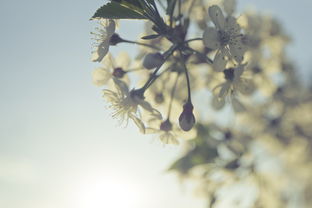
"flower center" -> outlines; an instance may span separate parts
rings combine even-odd
[[[276,127],[280,124],[281,120],[278,116],[277,118],[272,118],[274,119],[269,120],[269,126],[272,127]]]
[[[160,130],[168,132],[168,131],[172,130],[172,125],[170,121],[169,120],[168,118],[166,121],[162,122],[160,126]]]
[[[118,68],[115,68],[113,72],[113,76],[117,78],[123,78],[123,77],[126,72],[120,67],[116,67]]]
[[[226,131],[224,134],[224,139],[226,140],[230,140],[233,136],[231,132],[232,131]]]
[[[157,93],[155,96],[155,102],[159,104],[163,103],[164,101],[164,97],[162,93]]]
[[[260,66],[256,66],[252,68],[252,71],[256,74],[262,73],[261,72],[262,70]]]
[[[134,98],[135,99],[144,99],[144,90],[140,89],[134,89],[130,91],[130,97]]]
[[[234,68],[230,68],[226,69],[223,71],[225,79],[231,81],[235,80],[234,79]]]
[[[224,31],[220,31],[218,32],[219,34],[219,40],[222,46],[226,45],[230,42],[231,36],[229,32]]]
[[[117,34],[115,32],[111,37],[109,41],[109,44],[112,45],[116,45],[124,40]]]

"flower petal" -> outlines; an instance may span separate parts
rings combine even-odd
[[[92,74],[93,82],[96,86],[100,86],[105,85],[112,76],[111,72],[103,68],[96,68],[93,72]]]
[[[135,100],[138,104],[139,105],[146,110],[152,113],[154,110],[154,108],[150,105],[151,104],[146,101],[139,98],[136,98]]]
[[[236,5],[236,0],[225,0],[227,1],[223,1],[223,4],[225,12],[229,15],[232,15],[234,13]]]
[[[203,41],[205,46],[209,48],[214,50],[220,47],[220,43],[218,35],[218,31],[214,28],[210,27],[207,27],[204,32],[203,37]]]
[[[218,72],[220,72],[224,70],[226,66],[227,62],[225,53],[223,53],[220,49],[216,54],[213,61],[213,69]]]
[[[104,57],[100,63],[101,65],[102,63],[102,68],[111,69],[115,68],[113,64],[114,60],[114,58],[111,53],[108,52],[106,56]]]
[[[244,58],[245,48],[243,44],[239,41],[236,41],[231,43],[230,42],[229,47],[231,55],[235,60],[236,61],[239,63],[241,63],[242,62]]]
[[[110,37],[115,33],[116,28],[116,24],[114,20],[110,19],[108,21],[107,19],[105,25],[103,25],[106,29],[107,36]]]
[[[230,82],[224,82],[226,83],[222,84],[218,97],[219,95],[219,98],[223,98],[223,100],[226,95],[227,95],[230,88],[231,84]]]
[[[118,57],[116,59],[118,60],[118,64],[117,66],[122,68],[124,70],[128,70],[128,69],[130,65],[130,58],[128,54],[129,53],[124,52],[120,52],[118,55]]]
[[[159,137],[162,143],[163,142],[165,144],[169,144],[178,145],[179,143],[179,142],[174,135],[168,132],[161,134]]]
[[[212,21],[219,30],[224,30],[225,26],[225,19],[223,14],[222,11],[219,6],[215,5],[214,5],[210,7],[209,6],[208,12],[210,17]]]
[[[145,133],[148,134],[156,134],[161,132],[161,130],[149,127],[146,127],[145,129]]]
[[[236,18],[235,18],[231,16],[230,16],[226,18],[225,26],[225,30],[231,34],[232,36],[236,36],[240,34],[240,31],[241,29],[238,23],[237,22]]]
[[[109,41],[105,41],[100,44],[95,52],[93,52],[91,60],[94,62],[101,62],[102,60],[108,52],[109,50]]]
[[[240,112],[244,112],[246,110],[244,106],[236,97],[232,96],[231,102],[232,104],[232,106],[235,112],[239,113]]]
[[[124,96],[128,96],[129,94],[129,89],[126,83],[121,80],[119,80],[115,78],[113,78],[113,80],[118,91],[120,93]]]
[[[236,84],[236,87],[238,91],[245,95],[251,95],[255,90],[255,85],[252,80],[245,79],[241,79],[241,81]]]
[[[129,114],[129,118],[131,118],[139,129],[141,133],[145,134],[145,128],[144,124],[139,118],[132,114]]]
[[[220,110],[224,107],[225,103],[225,99],[224,98],[216,97],[218,96],[213,96],[212,101],[212,107],[216,110]]]
[[[234,70],[234,79],[238,81],[243,73],[244,72],[244,68],[246,64],[242,65],[240,65],[236,68]]]

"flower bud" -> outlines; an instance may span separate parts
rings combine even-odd
[[[158,67],[162,65],[164,61],[164,59],[162,55],[163,54],[157,53],[150,53],[146,55],[143,62],[143,66],[147,69],[152,69]]]
[[[179,119],[179,124],[182,130],[187,131],[191,130],[195,123],[195,118],[193,112],[193,106],[191,102],[186,102],[183,107],[183,111],[180,116]]]

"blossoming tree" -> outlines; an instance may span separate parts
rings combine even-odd
[[[236,0],[215,1],[211,0],[111,0],[96,11],[92,19],[99,22],[99,26],[93,34],[96,43],[92,56],[92,60],[101,64],[93,73],[93,82],[98,86],[104,86],[103,95],[111,107],[113,116],[123,123],[134,122],[142,134],[157,134],[162,143],[178,145],[183,140],[186,146],[184,155],[172,164],[170,171],[177,171],[183,178],[198,181],[198,189],[208,201],[209,207],[307,207],[311,206],[312,182],[312,134],[311,127],[312,97],[310,88],[302,84],[296,74],[295,68],[284,51],[289,39],[276,19],[253,12],[235,13]],[[140,19],[146,23],[145,33],[137,41],[126,39],[116,32],[116,22],[121,19]],[[137,56],[132,62],[125,52],[116,57],[109,53],[109,48],[126,43],[140,46]]]

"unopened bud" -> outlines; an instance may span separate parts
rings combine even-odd
[[[186,102],[183,107],[183,111],[180,116],[179,119],[179,124],[182,130],[187,131],[191,130],[195,123],[195,118],[193,112],[193,106],[191,102]]]
[[[147,69],[152,69],[158,67],[159,67],[163,64],[164,60],[163,55],[159,53],[150,53],[146,55],[143,62],[143,66]]]

